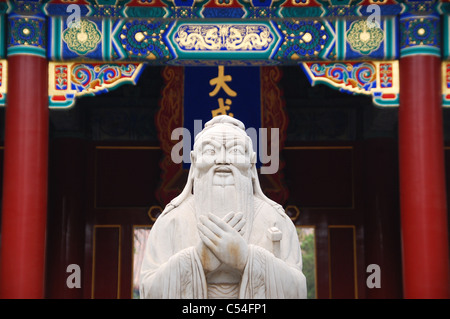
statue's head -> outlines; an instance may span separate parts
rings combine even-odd
[[[227,185],[234,184],[234,181],[238,174],[251,179],[252,169],[256,161],[256,154],[253,150],[252,141],[250,137],[246,133],[244,124],[240,121],[232,117],[225,115],[221,115],[215,117],[205,124],[205,128],[196,136],[193,150],[191,153],[191,162],[194,168],[194,178],[201,178],[206,174],[213,174],[213,183],[216,185]]]
[[[162,214],[166,214],[179,205],[185,200],[193,196],[197,213],[203,214],[211,212],[221,216],[231,211],[245,213],[247,220],[247,224],[251,225],[253,219],[254,197],[263,200],[283,214],[281,206],[268,198],[263,194],[259,182],[256,167],[256,154],[253,150],[252,140],[245,130],[244,124],[235,118],[225,115],[215,117],[206,123],[204,129],[196,136],[193,149],[191,153],[191,165],[186,185],[181,194],[172,200]],[[249,236],[251,232],[246,232],[245,236]]]
[[[252,169],[255,164],[256,154],[253,150],[252,142],[245,130],[245,125],[240,121],[230,116],[222,115],[215,117],[205,124],[205,128],[196,136],[191,158],[193,185],[195,204],[199,213],[213,213],[219,216],[223,216],[231,211],[238,212],[247,212],[252,210],[253,196]]]

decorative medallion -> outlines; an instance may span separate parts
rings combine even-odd
[[[94,50],[101,41],[102,36],[95,23],[88,20],[80,20],[80,24],[73,24],[66,29],[63,33],[63,39],[66,43],[68,47],[71,51],[81,55],[84,55]]]
[[[441,49],[440,18],[436,16],[430,15],[428,16],[406,16],[400,18],[400,55],[405,56],[417,54],[430,54],[441,57]]]
[[[22,16],[13,14],[8,17],[8,29],[9,29],[7,41],[8,48],[7,51],[8,56],[16,54],[31,54],[45,57],[46,45],[46,24],[44,18],[36,16]]]
[[[409,23],[408,38],[409,36],[409,44],[418,45],[436,45],[436,36],[438,31],[435,29],[437,25],[436,25],[435,21],[422,18],[411,20]]]
[[[378,49],[384,38],[384,34],[380,27],[375,23],[369,23],[365,20],[360,20],[352,23],[347,33],[347,39],[352,49],[366,55]]]
[[[12,37],[14,37],[16,43],[23,45],[39,45],[39,26],[38,21],[28,19],[27,17],[23,19],[17,20],[17,27],[12,29]]]

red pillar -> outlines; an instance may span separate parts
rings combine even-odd
[[[48,115],[48,71],[47,62],[45,58],[29,55],[13,55],[8,58],[8,90],[6,111],[5,130],[4,171],[3,189],[0,280],[0,298],[42,298],[44,291],[45,239],[47,204]]]
[[[441,62],[439,58],[431,55],[416,55],[400,58],[400,97],[399,120],[399,152],[401,221],[403,259],[403,282],[405,298],[450,298],[449,263],[449,256],[445,175],[441,90]]]

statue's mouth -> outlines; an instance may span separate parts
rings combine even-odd
[[[232,171],[229,167],[225,166],[221,166],[217,167],[214,171],[216,173],[231,173]]]
[[[214,180],[214,184],[227,185],[229,185],[234,184],[234,180],[232,170],[230,167],[222,165],[221,165],[214,169],[214,174],[215,178],[220,178]]]

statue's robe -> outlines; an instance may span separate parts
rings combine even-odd
[[[245,237],[248,243],[248,259],[242,275],[239,279],[231,284],[230,292],[220,291],[218,298],[306,298],[306,279],[302,272],[302,263],[301,252],[296,230],[294,225],[287,215],[255,196],[255,214],[252,219],[252,224],[247,226]],[[207,277],[203,271],[201,259],[195,247],[200,240],[197,228],[197,219],[192,195],[169,212],[160,216],[153,226],[149,236],[141,269],[140,293],[142,298],[209,298]],[[282,233],[282,239],[274,256],[274,244],[267,235],[267,230],[275,225]]]

